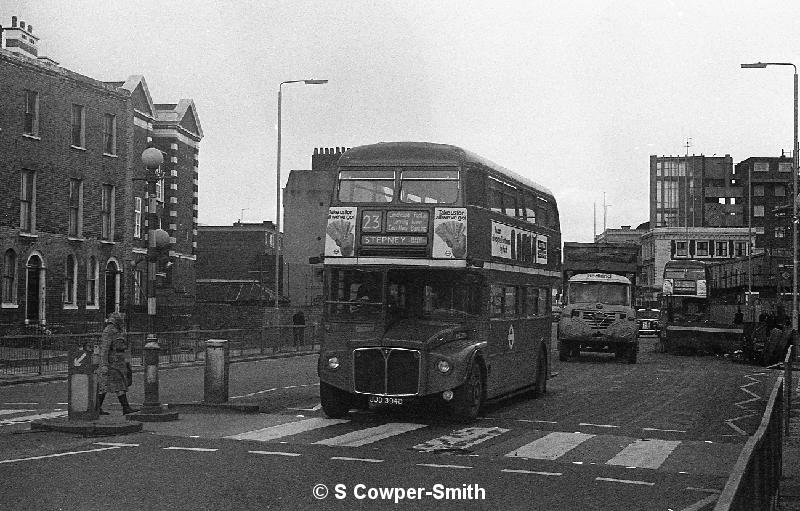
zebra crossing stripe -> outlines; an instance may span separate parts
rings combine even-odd
[[[673,441],[654,439],[640,439],[627,446],[614,457],[605,463],[609,465],[628,466],[640,468],[646,468],[655,469],[659,468],[667,458],[681,443],[681,441]]]
[[[27,409],[0,409],[0,415],[11,415],[17,413],[25,413],[34,411],[35,410]]]
[[[379,426],[368,428],[315,442],[317,444],[332,446],[357,447],[375,442],[393,436],[425,427],[428,427],[424,424],[404,423],[390,423]]]
[[[507,457],[519,457],[533,459],[553,460],[557,459],[587,440],[594,437],[595,435],[576,432],[572,433],[566,432],[554,432],[547,435],[506,454]]]
[[[413,448],[420,451],[427,452],[431,452],[441,450],[464,450],[474,445],[487,441],[510,430],[497,427],[484,428],[478,427],[470,427],[455,431],[449,435],[441,436],[415,446]]]
[[[47,413],[15,417],[8,419],[0,420],[0,426],[10,425],[15,424],[33,421],[35,420],[46,419],[61,417],[68,415],[68,411],[56,411]]]
[[[309,431],[337,424],[349,422],[349,420],[341,419],[313,418],[288,423],[250,431],[235,435],[224,437],[229,439],[244,440],[268,441]]]

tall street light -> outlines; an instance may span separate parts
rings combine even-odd
[[[793,260],[792,301],[792,328],[796,333],[798,329],[798,79],[797,68],[793,63],[779,62],[766,62],[768,63],[756,62],[758,63],[741,64],[741,68],[754,68],[758,69],[770,66],[792,66],[794,70],[794,138],[792,172],[793,183],[792,220],[793,246],[792,244]]]
[[[282,94],[282,88],[284,84],[299,83],[303,83],[309,85],[317,85],[326,84],[329,80],[313,79],[308,79],[304,80],[291,80],[281,82],[279,86],[277,114],[277,156],[276,179],[276,209],[275,232],[275,317],[276,325],[280,323],[279,308],[280,268],[280,245],[279,241],[281,208],[281,116]]]

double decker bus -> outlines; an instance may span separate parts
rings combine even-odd
[[[732,318],[722,321],[715,312],[710,286],[710,270],[705,262],[694,260],[668,260],[665,265],[663,277],[661,307],[664,323],[661,333],[661,340],[666,351],[709,351],[713,352],[728,351],[742,344],[743,334],[743,326],[732,324]]]
[[[391,142],[351,148],[339,158],[336,185],[328,215],[324,261],[324,328],[318,368],[322,409],[331,418],[343,417],[353,408],[365,409],[373,405],[401,405],[419,401],[438,403],[462,420],[474,420],[485,401],[521,391],[546,392],[551,332],[551,297],[560,273],[560,231],[557,205],[551,191],[457,146],[419,142]]]

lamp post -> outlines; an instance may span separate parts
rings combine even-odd
[[[275,320],[277,328],[280,334],[279,321],[280,323],[279,310],[280,264],[280,245],[279,241],[281,208],[281,117],[282,95],[282,88],[284,84],[299,83],[303,83],[309,85],[317,85],[326,84],[329,80],[319,79],[308,79],[304,80],[292,80],[280,82],[278,94],[277,119],[277,154],[276,177],[276,197],[275,246]]]
[[[170,239],[168,233],[159,227],[159,218],[156,211],[157,205],[157,181],[164,178],[163,172],[159,169],[163,162],[163,153],[155,147],[149,147],[143,151],[141,158],[146,170],[145,178],[148,198],[148,213],[147,217],[148,227],[147,270],[147,336],[143,351],[143,363],[145,367],[144,382],[144,398],[142,411],[131,415],[139,420],[163,421],[176,420],[178,416],[177,412],[164,413],[159,402],[159,391],[158,368],[160,348],[155,330],[156,300],[156,279],[158,256],[160,251],[169,246]]]
[[[792,66],[794,70],[794,121],[793,132],[794,136],[793,149],[792,176],[793,181],[792,228],[793,275],[792,284],[792,328],[795,333],[798,329],[798,79],[797,68],[793,63],[781,62],[756,62],[758,63],[741,64],[741,68],[754,68],[758,69],[770,66]]]

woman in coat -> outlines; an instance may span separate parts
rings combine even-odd
[[[109,315],[105,322],[105,327],[102,333],[100,351],[100,357],[98,369],[98,392],[96,407],[101,415],[109,414],[101,409],[106,393],[111,392],[116,394],[123,408],[124,415],[138,411],[132,408],[127,399],[127,390],[131,383],[127,367],[128,344],[125,337],[122,333],[123,329],[123,318],[120,313],[114,312]]]

